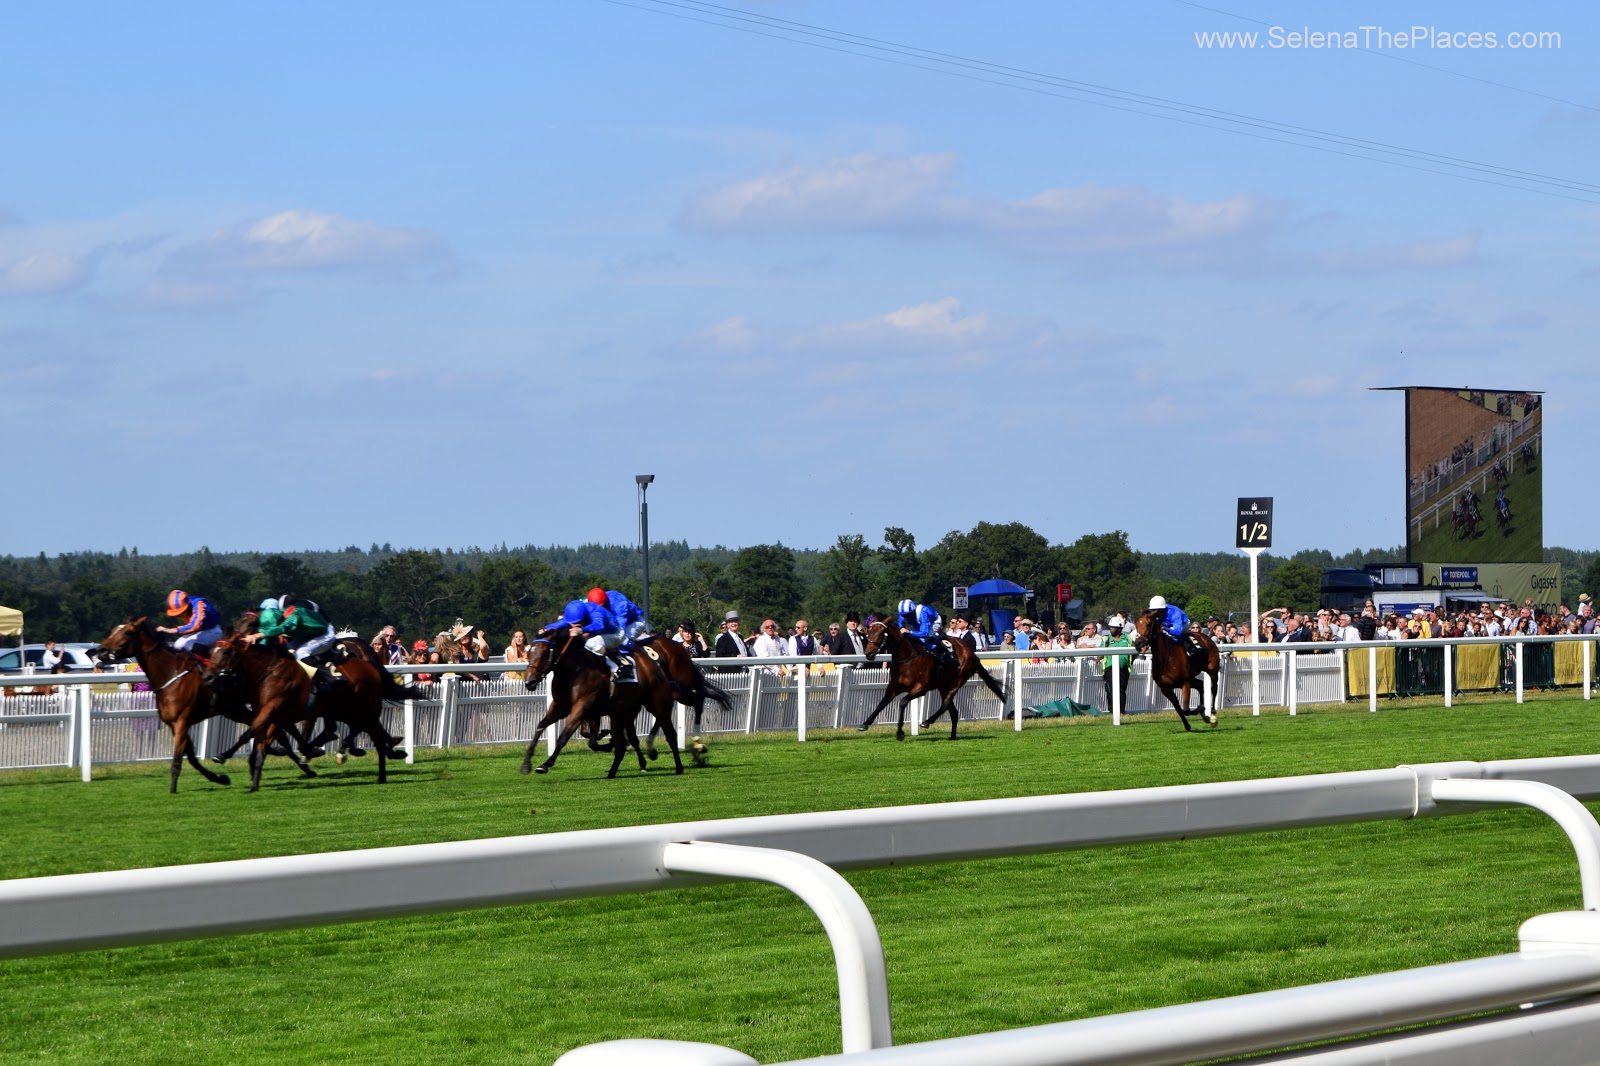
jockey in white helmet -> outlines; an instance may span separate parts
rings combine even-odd
[[[1189,618],[1181,608],[1168,604],[1162,596],[1156,595],[1149,601],[1149,609],[1153,611],[1161,611],[1161,627],[1175,640],[1182,641],[1187,639],[1190,622]]]

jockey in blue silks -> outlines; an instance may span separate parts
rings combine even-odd
[[[618,658],[616,653],[622,639],[622,628],[607,606],[583,600],[573,600],[566,605],[561,616],[540,631],[540,637],[547,639],[558,631],[576,626],[587,639],[584,645],[585,649],[601,657],[608,665],[616,681],[633,681],[631,665]]]
[[[939,634],[942,620],[939,614],[932,608],[907,598],[900,601],[897,608],[897,613],[901,627],[907,635],[920,639],[931,653],[940,651]]]
[[[1162,627],[1175,641],[1184,642],[1188,640],[1190,620],[1181,608],[1167,604],[1163,596],[1157,595],[1152,598],[1149,604],[1149,609],[1163,611]]]
[[[590,603],[604,603],[616,618],[622,631],[621,651],[632,651],[637,642],[652,631],[642,609],[619,590],[604,590],[597,587],[589,590],[587,598]]]

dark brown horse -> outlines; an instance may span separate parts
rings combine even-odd
[[[298,720],[304,718],[312,679],[297,659],[265,648],[230,638],[219,642],[213,649],[210,666],[205,673],[207,684],[219,687],[242,683],[254,712],[249,725],[255,744],[250,756],[251,792],[259,790],[261,770],[268,747]],[[353,657],[340,665],[341,683],[318,696],[314,709],[319,716],[348,724],[354,731],[371,735],[378,753],[378,782],[386,783],[386,759],[405,757],[380,722],[383,697],[383,670],[374,667],[363,658]]]
[[[867,630],[863,651],[868,661],[873,661],[886,646],[890,653],[890,679],[883,698],[857,729],[865,732],[891,700],[900,695],[896,740],[903,740],[907,705],[911,700],[931,691],[938,691],[942,698],[939,706],[921,725],[925,728],[948,711],[951,727],[950,739],[956,739],[959,713],[956,697],[966,682],[976,674],[1003,703],[1008,699],[1005,687],[981,664],[975,651],[963,641],[947,637],[944,642],[949,650],[948,659],[930,652],[918,638],[907,635],[898,625],[875,621]]]
[[[1177,712],[1187,732],[1192,728],[1186,715],[1191,688],[1199,688],[1202,698],[1202,718],[1214,728],[1217,724],[1216,706],[1220,698],[1220,654],[1213,640],[1203,631],[1194,636],[1203,651],[1203,658],[1192,663],[1187,642],[1175,640],[1163,629],[1164,611],[1147,609],[1135,621],[1135,648],[1149,648],[1152,659],[1152,679]],[[1182,699],[1177,693],[1181,687]]]
[[[408,699],[422,699],[426,696],[420,688],[402,684],[368,643],[355,638],[343,638],[336,642],[325,657],[338,669],[342,660],[363,659],[380,673],[384,701],[401,702]],[[337,735],[331,718],[323,731],[313,739],[307,740],[315,726],[314,720],[300,722],[300,728],[287,730],[300,746],[302,754],[311,759],[325,754],[320,745]],[[250,613],[236,622],[230,638],[236,640],[257,631],[256,616]],[[355,746],[356,731],[348,728],[336,759],[342,765],[347,753],[365,755],[365,751]],[[214,758],[217,763],[224,763],[252,739],[248,730],[229,748]],[[275,750],[268,754],[281,753]]]
[[[253,714],[240,696],[231,692],[218,692],[201,682],[204,663],[191,653],[171,650],[145,618],[138,616],[114,628],[92,653],[103,662],[134,659],[150,682],[160,719],[172,729],[174,741],[169,790],[175,794],[183,759],[214,784],[230,785],[228,774],[211,772],[198,760],[188,731],[204,720],[218,716],[248,724]],[[292,756],[304,775],[316,776],[301,758]]]
[[[708,699],[730,711],[734,703],[731,695],[707,677],[695,662],[687,647],[664,634],[656,633],[640,643],[640,650],[634,653],[636,658],[653,650],[668,676],[675,700],[688,706],[693,714],[690,751],[697,765],[703,765],[707,754],[706,746],[701,738],[703,711]],[[647,755],[653,760],[657,757],[654,743],[655,737],[664,730],[658,720],[651,730],[646,742]]]
[[[670,719],[674,693],[665,670],[657,660],[644,653],[635,654],[635,683],[614,684],[608,667],[600,657],[584,649],[581,635],[543,635],[530,642],[525,683],[529,691],[536,689],[546,675],[552,675],[548,712],[535,728],[519,772],[547,773],[571,736],[584,724],[598,738],[601,719],[610,716],[613,736],[610,747],[614,759],[607,775],[614,778],[629,746],[633,748],[642,771],[646,766],[633,722],[640,709],[649,711],[664,731],[674,759],[676,773],[683,773],[676,731]],[[562,723],[548,757],[535,768],[531,759],[543,730],[558,720]]]

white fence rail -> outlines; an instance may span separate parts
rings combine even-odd
[[[123,690],[146,680],[136,674],[0,676],[0,769],[78,767],[87,781],[95,764],[171,759],[171,743],[160,724],[152,692]],[[801,742],[811,730],[860,725],[889,684],[887,669],[857,657],[778,657],[696,660],[734,698],[731,710],[708,704],[701,727],[704,733],[793,732]],[[1251,655],[1261,655],[1260,706],[1286,708],[1291,715],[1302,705],[1345,701],[1350,691],[1345,651],[1366,649],[1374,677],[1378,650],[1443,648],[1445,677],[1450,677],[1451,650],[1466,645],[1498,645],[1507,649],[1506,689],[1521,703],[1524,694],[1523,659],[1528,646],[1572,642],[1582,645],[1582,698],[1592,697],[1595,636],[1545,636],[1361,642],[1352,644],[1232,645],[1223,647],[1221,706],[1232,709],[1252,706]],[[392,667],[400,675],[430,674],[421,698],[386,706],[384,726],[414,749],[529,742],[548,705],[548,682],[530,693],[512,664],[451,665]],[[1113,717],[1164,710],[1169,706],[1150,678],[1148,657],[1134,659],[1125,706],[1117,707],[1104,677],[1106,650],[986,651],[980,657],[1008,688],[1010,701],[1006,706],[980,682],[969,683],[959,698],[963,718],[992,721],[1010,718],[1018,730],[1028,709],[1067,697],[1095,713]],[[203,759],[224,750],[240,736],[240,726],[217,718],[202,725],[194,738]],[[933,706],[926,696],[907,710],[913,736]],[[16,694],[45,684],[57,689],[51,696]],[[675,712],[680,735],[690,724],[681,705]],[[1378,707],[1377,685],[1368,685],[1371,710]],[[894,721],[895,707],[891,704],[877,722]],[[1454,693],[1445,684],[1446,705]],[[1119,651],[1123,663],[1132,649]]]
[[[1577,798],[1600,798],[1600,756],[1477,763],[1442,763],[1303,777],[629,827],[0,882],[0,958],[414,914],[698,885],[718,877],[768,880],[798,893],[822,920],[838,961],[844,1054],[808,1061],[853,1066],[934,1066],[978,1062],[991,1066],[1186,1062],[1266,1050],[1539,1003],[1547,1006],[1499,1036],[1477,1034],[1495,1047],[1534,1028],[1552,1042],[1564,1031],[1587,1039],[1591,1063],[1597,1024],[1590,999],[1600,986],[1600,827]],[[1537,917],[1522,925],[1520,953],[1198,1004],[891,1048],[887,985],[878,934],[865,905],[835,869],[957,860],[1362,821],[1438,816],[1514,804],[1532,805],[1556,818],[1575,848],[1585,911]],[[630,1041],[625,1048],[597,1045],[567,1057],[575,1063],[727,1063],[748,1060],[712,1046]],[[1436,1047],[1420,1057],[1329,1058],[1327,1062],[1453,1061]],[[1449,1042],[1449,1031],[1423,1031],[1398,1038]],[[1506,1055],[1494,1061],[1532,1061],[1522,1055]]]

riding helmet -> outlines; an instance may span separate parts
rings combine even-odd
[[[608,601],[606,593],[604,589],[598,587],[594,587],[589,590],[586,597],[587,602],[598,605],[605,605]]]

